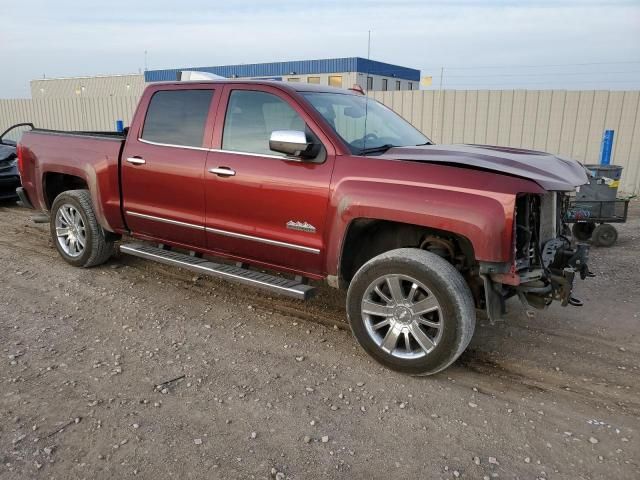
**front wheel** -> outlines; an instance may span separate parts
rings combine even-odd
[[[352,280],[347,294],[347,313],[353,333],[360,344],[374,359],[391,369],[414,375],[427,375],[434,374],[446,368],[457,359],[469,344],[475,328],[475,309],[472,294],[464,278],[450,263],[433,253],[417,249],[405,248],[390,251],[373,258],[360,268]]]
[[[80,267],[92,267],[103,263],[114,253],[114,243],[106,239],[104,231],[97,221],[92,205],[90,193],[86,190],[71,190],[64,192],[57,196],[52,205],[50,219],[50,229],[54,245],[63,259],[72,265]]]

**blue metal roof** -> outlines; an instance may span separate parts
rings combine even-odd
[[[176,80],[178,72],[185,70],[208,72],[229,78],[234,76],[239,77],[275,77],[292,74],[303,75],[327,73],[354,72],[392,77],[413,81],[419,81],[421,71],[414,69],[358,57],[341,58],[249,64],[202,67],[187,67],[176,69],[151,70],[145,71],[145,82],[168,81]]]

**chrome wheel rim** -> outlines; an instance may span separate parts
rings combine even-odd
[[[68,204],[64,204],[57,210],[55,221],[56,235],[58,244],[65,254],[71,257],[78,257],[84,252],[86,244],[86,230],[83,218],[80,213],[73,205]]]
[[[441,307],[433,292],[422,283],[410,276],[393,274],[380,277],[371,283],[365,292],[361,305],[362,318],[369,336],[382,350],[394,357],[413,360],[424,357],[433,351],[440,341],[443,330],[443,320]]]

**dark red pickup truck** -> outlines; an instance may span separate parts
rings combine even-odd
[[[588,276],[586,244],[573,245],[565,235],[563,219],[568,194],[588,179],[579,163],[536,151],[476,145],[436,145],[390,110],[357,92],[310,85],[263,81],[162,82],[146,88],[129,129],[124,134],[35,130],[24,134],[18,147],[19,167],[23,186],[18,192],[24,204],[49,213],[52,237],[61,256],[73,266],[90,267],[106,262],[123,234],[139,241],[120,245],[121,252],[225,278],[305,300],[314,292],[307,279],[326,279],[332,287],[348,289],[346,310],[354,335],[365,350],[385,366],[412,374],[431,374],[446,368],[465,350],[473,334],[477,308],[486,310],[492,320],[502,316],[507,298],[517,295],[528,308],[544,308],[557,299],[564,305],[581,303],[571,295],[575,275]]]

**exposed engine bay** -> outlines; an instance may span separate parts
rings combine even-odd
[[[589,245],[585,243],[572,244],[568,228],[563,220],[569,205],[569,196],[561,192],[550,192],[543,195],[529,194],[520,195],[517,199],[513,235],[514,240],[515,260],[508,273],[494,273],[483,275],[488,315],[493,321],[505,313],[505,299],[517,295],[528,311],[547,308],[553,301],[558,301],[563,305],[582,306],[582,302],[572,294],[576,275],[583,279],[592,275],[588,268]]]

